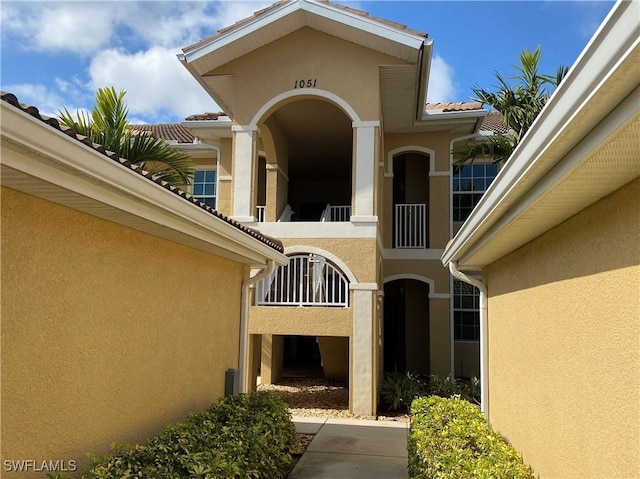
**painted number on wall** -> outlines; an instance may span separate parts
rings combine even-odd
[[[294,83],[294,87],[295,89],[302,88],[312,88],[316,87],[316,83],[317,79],[308,79],[304,80],[296,80]]]

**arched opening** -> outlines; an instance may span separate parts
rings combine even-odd
[[[393,156],[392,166],[393,176],[393,221],[394,225],[393,248],[429,248],[428,233],[429,186],[429,155],[422,152],[407,151]]]
[[[425,374],[429,374],[430,368],[429,325],[429,284],[413,279],[397,279],[384,284],[384,327],[383,368],[385,372],[399,372],[408,371]]]
[[[272,112],[264,121],[261,127],[269,138],[265,143],[268,163],[280,172],[279,180],[272,185],[265,188],[273,192],[272,201],[276,209],[274,217],[280,221],[350,221],[352,198],[353,131],[352,120],[340,108],[327,100],[304,97],[287,103]]]

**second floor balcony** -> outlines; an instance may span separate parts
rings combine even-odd
[[[393,239],[395,249],[422,249],[428,247],[428,227],[427,204],[394,204],[394,234]]]

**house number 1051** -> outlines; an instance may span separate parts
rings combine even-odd
[[[295,89],[300,88],[312,88],[316,87],[316,83],[317,79],[308,79],[304,80],[296,80],[294,83],[294,87]]]

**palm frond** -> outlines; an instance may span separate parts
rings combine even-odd
[[[131,126],[127,118],[128,109],[124,101],[126,92],[122,91],[118,92],[112,87],[98,89],[96,95],[96,103],[90,115],[79,111],[75,118],[66,108],[58,113],[60,121],[82,135],[87,136],[95,143],[97,143],[151,172],[154,176],[179,187],[191,184],[194,173],[194,166],[189,157],[169,146],[164,140],[155,138],[149,135],[132,135]]]
[[[176,186],[189,185],[192,181],[195,168],[189,156],[168,146],[164,140],[145,135],[137,135],[133,136],[129,135],[129,140],[121,155],[133,163],[139,165],[151,173],[156,177]]]
[[[468,143],[463,147],[453,151],[454,166],[458,166],[472,162],[477,159],[484,159],[488,160],[492,163],[502,164],[507,161],[517,144],[517,139],[515,135],[511,134],[493,135],[480,142]]]

